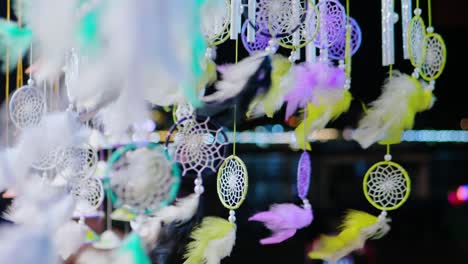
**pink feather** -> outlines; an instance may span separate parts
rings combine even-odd
[[[261,245],[281,243],[294,235],[298,229],[304,228],[311,224],[313,217],[312,208],[303,208],[289,203],[287,204],[275,204],[271,206],[269,211],[261,212],[256,214],[249,218],[249,221],[263,222],[266,227],[271,230],[273,234],[269,237],[260,240]]]
[[[298,108],[304,108],[308,102],[317,103],[318,92],[323,91],[335,91],[338,89],[343,89],[346,78],[344,70],[329,65],[324,63],[311,63],[305,62],[295,66],[292,70],[289,77],[289,81],[285,82],[293,86],[290,91],[285,97],[285,101],[287,102],[286,115],[286,119],[293,115]]]

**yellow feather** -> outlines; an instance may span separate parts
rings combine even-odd
[[[353,210],[349,210],[345,216],[342,224],[340,227],[340,233],[336,236],[328,236],[324,235],[320,236],[319,249],[309,252],[308,256],[312,259],[321,259],[333,262],[345,256],[354,250],[361,248],[368,237],[361,231],[365,228],[371,227],[379,222],[379,218],[364,212]]]
[[[206,263],[205,252],[210,243],[214,240],[219,240],[224,238],[227,234],[235,229],[235,224],[232,223],[224,219],[216,217],[205,217],[202,222],[191,234],[191,239],[194,240],[187,245],[186,252],[184,256],[186,260],[185,260],[184,264],[199,264]]]

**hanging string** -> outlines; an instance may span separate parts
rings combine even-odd
[[[237,104],[234,104],[234,116],[233,133],[233,154],[235,157],[236,153],[236,130],[237,112]],[[239,63],[238,62],[238,54],[239,42],[238,37],[235,42],[235,64]]]
[[[350,21],[350,1],[346,0],[347,23],[346,35],[345,50],[345,61],[346,77],[349,81],[351,78],[351,35],[352,31]]]
[[[22,57],[20,54],[19,57],[17,59],[17,64],[16,83],[16,90],[24,85],[23,76],[23,64]],[[17,4],[16,5],[18,8],[16,13],[17,19],[17,23],[19,28],[23,27],[22,26],[22,19],[21,4],[21,0],[17,0]]]
[[[432,27],[432,7],[431,0],[428,0],[428,26],[431,27]]]
[[[389,155],[390,155],[390,144],[387,144],[386,147],[386,154]]]
[[[306,151],[307,141],[307,131],[308,131],[306,119],[307,119],[307,113],[308,109],[306,105],[306,108],[304,112],[303,125],[304,123],[304,138],[303,151]]]
[[[419,0],[416,0],[416,8],[419,8],[420,4],[419,6]]]
[[[390,64],[389,67],[389,79],[391,80],[392,79],[393,71],[393,64]]]
[[[107,193],[107,196],[106,221],[106,230],[111,230],[112,228],[112,221],[111,217],[112,209],[111,195],[110,190],[105,192]],[[111,149],[108,149],[107,152],[107,157],[108,159],[111,155]]]

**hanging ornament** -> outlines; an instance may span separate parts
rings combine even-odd
[[[346,24],[346,18],[345,9],[338,1],[334,0],[320,0],[317,6],[320,18],[320,22],[319,26],[318,33],[314,40],[314,44],[321,49],[325,49],[331,46],[342,36],[342,32]]]
[[[144,145],[129,144],[116,150],[109,159],[108,164],[108,178],[106,182],[106,188],[115,207],[120,208],[122,207],[135,214],[150,214],[172,203],[177,196],[180,184],[180,172],[176,164],[168,160],[164,152],[157,144],[152,143],[142,144]]]
[[[337,41],[333,43],[333,45],[328,48],[328,53],[330,58],[337,60],[345,60],[346,44],[346,34],[347,30],[344,28],[340,37]],[[351,31],[351,35],[350,50],[351,48],[350,56],[353,56],[357,51],[361,45],[362,37],[361,29],[355,19],[350,18],[350,23],[352,28]]]
[[[424,40],[426,32],[426,29],[424,21],[421,16],[422,11],[419,7],[419,1],[417,1],[416,9],[414,11],[414,16],[411,21],[409,25],[407,38],[409,58],[411,63],[415,69],[412,75],[415,79],[418,79],[421,66],[425,59]]]
[[[69,182],[69,188],[70,192],[74,198],[76,203],[76,212],[83,215],[94,212],[100,207],[104,199],[104,192],[102,184],[100,180],[93,177],[85,179],[79,181]]]
[[[52,169],[56,167],[58,158],[57,156],[58,154],[58,149],[55,147],[51,147],[51,148],[43,153],[39,157],[39,159],[32,163],[31,162],[31,166],[35,169],[43,171]]]
[[[259,240],[262,245],[280,243],[292,237],[297,231],[310,225],[313,219],[312,208],[307,198],[307,194],[309,189],[311,170],[310,158],[308,153],[304,151],[299,161],[296,184],[299,198],[303,201],[303,207],[295,206],[297,205],[291,203],[283,204],[275,204],[271,206],[269,211],[258,213],[249,218],[249,221],[254,221],[263,222],[265,226],[271,230],[273,234],[270,237]]]
[[[233,217],[232,210],[238,209],[243,202],[247,193],[248,183],[247,169],[243,161],[238,157],[234,155],[227,157],[221,166],[218,171],[217,187],[218,193],[219,198],[224,207],[231,210],[230,214],[230,221],[234,223],[235,219]]]
[[[27,85],[23,86],[14,92],[9,103],[9,108],[10,118],[13,123],[17,128],[22,129],[30,127],[36,126],[40,123],[43,116],[46,110],[46,106],[44,98],[42,92],[38,89],[36,87],[33,81],[29,80]]]
[[[381,0],[382,7],[381,11],[382,41],[382,65],[384,66],[393,65],[395,62],[395,54],[394,25],[398,20],[398,14],[394,12],[394,0]]]
[[[201,7],[201,16],[202,32],[207,40],[209,46],[215,46],[219,45],[223,43],[229,38],[231,15],[231,0],[223,0],[217,1],[209,0],[204,3]]]
[[[174,138],[175,151],[174,149],[173,159],[182,165],[183,170],[181,175],[186,175],[187,172],[192,171],[196,173],[199,178],[206,169],[215,172],[223,160],[226,151],[227,137],[223,130],[224,129],[208,117],[204,121],[200,121],[200,118],[191,118],[185,118],[173,125],[168,134],[166,141],[166,150],[168,150],[170,139]],[[184,128],[178,131],[179,126]]]
[[[86,179],[92,176],[96,170],[98,159],[97,152],[89,145],[86,144],[82,146],[73,146],[69,147],[61,148],[58,153],[58,158],[56,168],[57,172],[65,179],[69,181],[73,181]]]
[[[242,41],[244,47],[248,52],[251,55],[256,52],[265,50],[268,47],[273,43],[273,46],[272,46],[275,51],[277,50],[278,46],[274,40],[269,36],[268,37],[267,31],[259,31],[255,32],[255,40],[250,42],[249,43],[248,36],[248,27],[251,27],[249,21],[247,20],[243,23],[241,35]]]

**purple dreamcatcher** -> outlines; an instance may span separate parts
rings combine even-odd
[[[334,0],[321,0],[317,6],[319,11],[320,19],[320,23],[318,32],[316,37],[314,40],[314,44],[319,48],[324,49],[329,47],[333,45],[341,37],[346,24],[346,16],[345,9],[338,1]]]
[[[346,29],[343,29],[341,36],[328,50],[330,58],[337,60],[345,60],[346,38]],[[350,56],[354,55],[360,47],[362,39],[362,35],[361,30],[358,24],[354,19],[350,17],[351,31],[350,49],[351,53]]]
[[[228,139],[221,126],[208,117],[205,119],[191,117],[187,117],[180,120],[170,128],[165,144],[166,150],[169,150],[169,143],[172,138],[174,141],[174,151],[172,155],[174,161],[180,163],[183,169],[182,174],[184,176],[189,172],[196,172],[198,179],[206,169],[215,172],[224,160],[226,155],[227,149]]]
[[[307,194],[309,190],[311,171],[311,164],[310,157],[307,151],[304,151],[301,156],[299,161],[297,173],[297,189],[298,195],[303,201],[308,199],[307,198]]]
[[[248,20],[246,20],[243,25],[241,34],[242,38],[242,42],[245,49],[251,54],[256,52],[265,50],[270,44],[271,37],[268,36],[268,30],[264,31],[256,31],[255,36],[255,41],[253,42],[249,42],[248,40],[247,33],[247,29],[249,25],[250,25]],[[275,42],[273,47],[275,51],[276,49],[277,51],[278,46]]]
[[[297,231],[310,225],[313,219],[312,207],[307,198],[308,189],[309,189],[311,169],[311,163],[309,155],[305,150],[299,159],[297,178],[297,186],[298,196],[303,200],[303,206],[300,207],[292,203],[280,204],[273,204],[268,211],[260,212],[249,218],[249,221],[254,221],[261,222],[273,232],[271,236],[260,240],[261,245],[280,243],[292,237]]]

